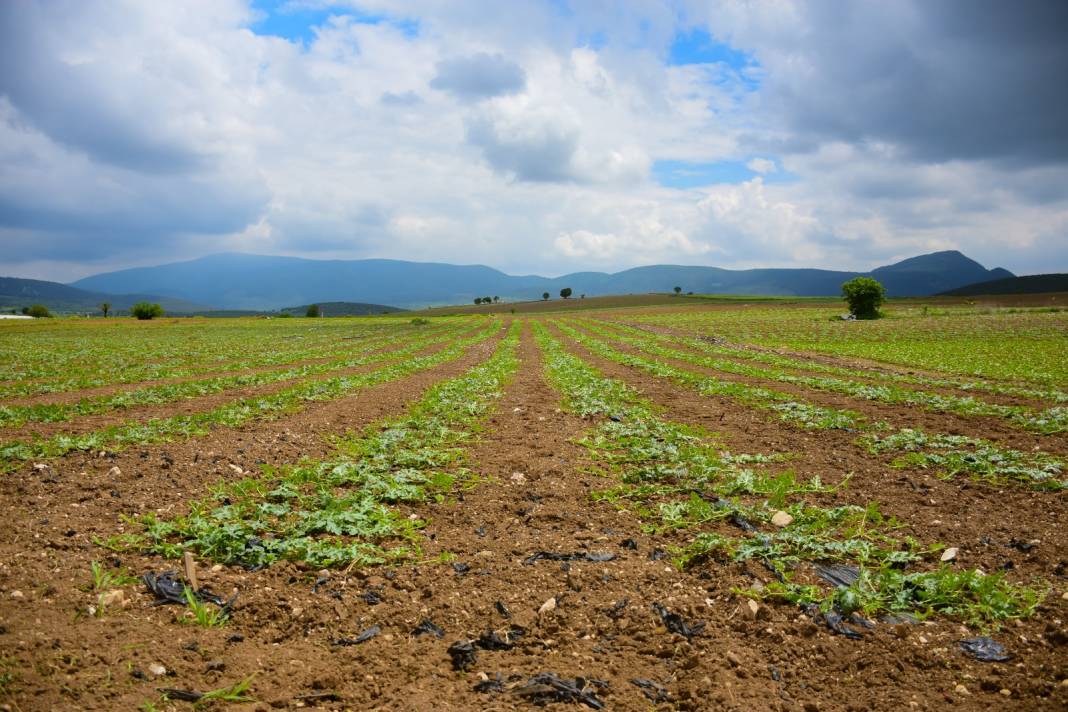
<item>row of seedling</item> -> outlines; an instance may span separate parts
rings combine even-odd
[[[988,402],[971,396],[961,396],[904,388],[890,383],[872,384],[838,377],[801,375],[783,370],[802,366],[756,366],[708,354],[710,350],[698,343],[684,342],[686,346],[701,353],[672,347],[681,339],[651,333],[619,324],[608,325],[600,322],[582,321],[583,327],[602,337],[616,340],[649,354],[741,376],[779,382],[810,389],[833,392],[875,402],[924,408],[929,411],[951,413],[963,416],[982,416],[1003,418],[1016,427],[1042,434],[1055,434],[1068,430],[1068,407],[1058,406],[1037,411],[1029,407]]]
[[[75,402],[22,405],[0,405],[0,427],[14,427],[30,422],[65,422],[77,417],[100,414],[140,406],[157,405],[215,394],[234,389],[252,387],[299,379],[366,365],[389,354],[369,354],[388,345],[402,347],[418,341],[426,345],[454,337],[456,329],[448,329],[443,334],[439,331],[394,333],[349,342],[342,348],[320,351],[316,357],[326,362],[297,364],[282,369],[257,373],[246,373],[144,387],[103,396],[84,398]]]
[[[361,389],[397,380],[459,358],[471,347],[484,341],[500,331],[501,322],[493,320],[473,334],[452,340],[442,349],[427,355],[416,355],[425,345],[421,339],[400,349],[379,355],[388,364],[369,372],[300,383],[267,395],[236,400],[204,412],[170,417],[128,422],[83,434],[62,434],[30,441],[16,441],[0,444],[0,465],[10,468],[20,461],[56,457],[78,450],[117,450],[133,444],[142,444],[203,435],[215,427],[236,427],[250,422],[266,420],[298,412],[309,403],[327,401],[349,396]]]
[[[563,395],[565,409],[598,422],[580,441],[620,484],[595,496],[635,511],[654,533],[672,532],[686,541],[675,549],[677,566],[691,570],[714,561],[759,562],[769,573],[770,583],[744,592],[750,596],[794,602],[819,612],[836,631],[856,637],[859,633],[845,623],[851,621],[863,628],[874,618],[917,619],[940,613],[983,628],[1030,615],[1043,597],[1041,587],[1011,583],[1002,572],[991,574],[937,563],[943,546],[901,535],[902,524],[881,512],[878,505],[823,507],[806,502],[805,495],[830,489],[817,478],[800,482],[792,472],[754,471],[753,465],[774,464],[774,455],[728,455],[705,431],[668,420],[621,381],[608,378],[566,349],[538,324],[537,337],[544,353],[547,378]]]
[[[962,474],[994,484],[1019,483],[1038,489],[1058,490],[1068,487],[1068,480],[1064,479],[1065,464],[1059,458],[1040,452],[1024,452],[999,446],[981,438],[952,439],[941,434],[928,434],[916,429],[896,429],[884,422],[872,422],[857,412],[813,404],[786,393],[737,381],[728,381],[674,366],[664,361],[620,351],[602,340],[562,322],[553,322],[557,328],[598,356],[680,384],[703,395],[725,397],[748,407],[773,411],[780,421],[794,427],[810,430],[840,429],[864,435],[856,441],[869,452],[881,454],[896,451],[902,455],[894,461],[894,465],[930,468],[946,478]],[[908,438],[893,438],[894,433],[908,433]]]
[[[141,533],[120,536],[112,543],[135,547],[169,557],[178,557],[187,550],[212,561],[255,569],[280,560],[300,561],[314,567],[358,566],[399,560],[413,555],[419,548],[417,533],[426,522],[409,516],[401,507],[446,497],[458,487],[471,484],[475,479],[467,467],[465,451],[516,369],[520,322],[514,323],[491,357],[460,376],[437,384],[401,416],[378,422],[357,434],[342,435],[335,440],[336,453],[331,459],[266,469],[262,474],[219,484],[207,498],[191,503],[188,513],[168,520],[148,514],[133,523]]]

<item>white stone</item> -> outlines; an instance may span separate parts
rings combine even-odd
[[[780,528],[783,528],[791,524],[795,520],[792,516],[784,511],[779,510],[771,517],[771,523]]]
[[[959,551],[957,547],[950,547],[945,550],[941,556],[940,559],[941,562],[948,562],[956,559],[958,552]]]
[[[109,469],[108,473],[107,473],[109,477],[119,477],[122,473],[121,469],[117,466],[114,466]]]
[[[539,609],[538,614],[541,615],[549,613],[555,610],[557,605],[556,597],[552,597],[545,601]]]

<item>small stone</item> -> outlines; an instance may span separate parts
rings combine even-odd
[[[1068,591],[1066,591],[1061,595],[1062,599],[1067,600],[1068,600]]]
[[[224,567],[220,564],[216,564],[211,567],[210,571],[213,573],[218,573],[222,571]]]
[[[153,663],[148,666],[148,670],[153,676],[158,677],[163,676],[167,674],[167,669],[161,664],[157,663]]]
[[[298,606],[291,608],[291,615],[294,617],[300,617],[303,612],[303,607]]]
[[[526,477],[524,473],[520,472],[513,472],[510,477],[510,479],[513,483],[520,484],[524,484],[526,481]]]
[[[734,667],[741,667],[742,663],[739,657],[732,651],[728,651],[725,655],[726,660]]]
[[[940,558],[940,562],[947,562],[955,560],[959,551],[957,547],[950,547],[945,550],[942,554]]]
[[[207,662],[206,667],[207,671],[224,671],[226,666],[224,661],[218,659]]]
[[[46,463],[34,463],[32,468],[36,471],[44,471],[50,468]]]
[[[23,599],[25,594],[19,590],[13,590],[10,594],[11,598],[16,599]]]
[[[1002,696],[1008,697],[1012,695],[1012,691],[1006,688],[1002,688],[999,692],[999,694],[1004,695]]]
[[[126,602],[125,594],[122,589],[113,589],[103,594],[100,598],[101,605],[106,606],[124,606]]]
[[[783,528],[791,524],[795,520],[792,516],[784,511],[780,510],[771,517],[771,523],[780,528]]]
[[[110,477],[119,477],[122,473],[121,469],[117,466],[112,466],[109,470],[107,474]]]
[[[957,684],[954,689],[955,692],[961,695],[970,695],[970,693],[966,687],[962,684]]]
[[[231,463],[227,466],[236,474],[245,474],[243,468],[235,464]]]
[[[538,611],[538,614],[541,615],[549,613],[555,610],[557,605],[557,601],[555,597],[551,597],[546,601],[542,604]]]

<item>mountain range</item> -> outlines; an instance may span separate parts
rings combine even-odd
[[[0,277],[0,311],[16,310],[35,304],[43,304],[53,311],[64,313],[97,312],[101,303],[108,302],[116,314],[127,310],[135,303],[144,301],[158,303],[168,312],[184,313],[205,310],[206,306],[179,298],[163,296],[156,294],[112,294],[81,289],[50,281],[20,278]]]
[[[497,296],[506,301],[537,300],[546,291],[555,298],[561,289],[570,286],[575,296],[667,292],[678,286],[685,292],[803,296],[839,295],[841,283],[859,275],[875,277],[886,286],[889,296],[925,296],[984,281],[1015,276],[1004,268],[987,269],[958,251],[945,251],[914,257],[864,273],[817,269],[764,269],[732,270],[707,266],[651,265],[615,273],[579,272],[551,278],[534,275],[513,276],[487,266],[425,263],[380,259],[354,260],[317,260],[293,257],[227,253],[211,255],[189,261],[103,273],[79,280],[69,285],[78,289],[117,294],[154,294],[222,309],[278,309],[289,305],[333,301],[366,302],[412,308],[434,305],[470,303],[475,297]]]

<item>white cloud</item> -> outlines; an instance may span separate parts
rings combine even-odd
[[[520,273],[623,268],[650,262],[797,266],[864,267],[929,249],[958,247],[983,261],[1020,269],[1049,269],[1049,255],[1061,255],[1068,221],[1068,168],[1063,161],[1028,162],[1033,147],[1004,142],[1023,157],[1016,164],[967,152],[932,159],[916,104],[901,100],[908,132],[874,120],[848,88],[899,64],[901,43],[871,29],[873,16],[893,27],[914,29],[936,46],[937,25],[910,5],[852,10],[840,31],[818,24],[820,5],[782,0],[765,4],[710,3],[577,4],[565,14],[554,3],[519,0],[497,13],[479,1],[353,2],[363,14],[417,22],[416,34],[392,22],[362,23],[340,10],[304,45],[250,32],[251,10],[240,0],[164,3],[71,1],[56,4],[0,3],[0,231],[12,273],[65,277],[229,249],[326,257],[381,257],[485,263]],[[753,54],[765,77],[759,90],[743,87],[715,65],[667,66],[663,57],[683,16]],[[657,186],[649,176],[654,160],[706,163],[745,157],[757,180],[680,191]],[[919,63],[950,77],[957,60],[926,57]],[[889,78],[873,106],[886,106],[900,85]],[[814,102],[822,101],[843,117],[838,126]]]

